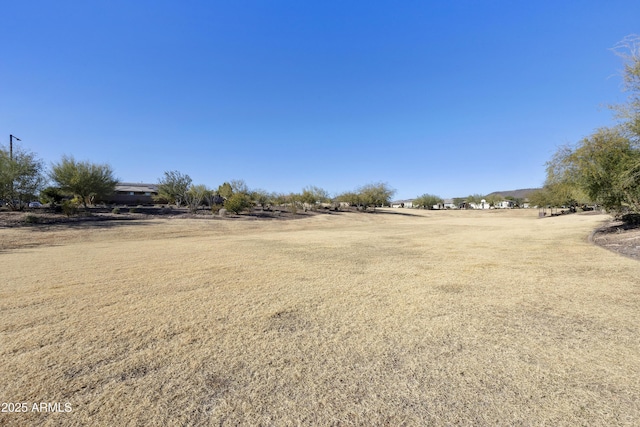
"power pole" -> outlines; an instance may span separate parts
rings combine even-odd
[[[12,207],[15,201],[14,198],[14,189],[13,172],[15,168],[14,169],[13,160],[13,139],[16,139],[17,141],[21,141],[20,139],[10,134],[10,163],[9,165],[12,176],[11,177],[10,190],[11,200],[10,202]]]
[[[20,139],[16,137],[11,134],[10,135],[10,160],[13,160],[13,139],[16,139],[17,141],[21,141]]]

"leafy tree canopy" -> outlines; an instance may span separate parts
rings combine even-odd
[[[566,146],[561,148],[547,164],[547,180],[545,185],[556,198],[555,203],[561,203],[557,198],[563,193],[572,202],[579,202],[580,191],[590,200],[600,204],[608,210],[617,211],[629,209],[635,212],[640,211],[640,181],[634,178],[636,166],[640,164],[640,150],[623,126],[610,128],[602,128],[589,137],[585,138],[573,147]]]
[[[56,204],[61,202],[64,198],[64,193],[59,189],[61,188],[49,186],[40,191],[40,197],[45,203],[49,203]]]
[[[218,187],[218,194],[225,199],[228,199],[233,194],[233,190],[230,184],[226,182],[224,183]]]
[[[114,177],[112,168],[106,164],[97,164],[86,161],[76,161],[72,156],[63,156],[61,161],[52,165],[51,178],[63,192],[77,196],[82,202],[86,208],[88,203],[92,203],[96,200],[109,196],[114,192],[117,181]]]
[[[0,199],[4,199],[11,209],[21,209],[23,205],[31,200],[35,199],[37,194],[44,185],[46,181],[44,174],[44,166],[42,161],[37,158],[35,154],[19,149],[13,149],[13,155],[6,150],[0,147]]]
[[[440,204],[444,202],[442,198],[436,195],[430,194],[424,194],[413,200],[414,206],[423,208],[424,209],[430,209],[428,210],[434,209],[434,205]]]
[[[313,206],[319,203],[326,203],[330,201],[330,197],[328,192],[320,187],[313,186],[309,186],[304,188],[302,193],[300,197],[301,202]]]
[[[366,207],[371,206],[375,207],[380,206],[389,206],[392,198],[396,191],[390,187],[385,183],[371,183],[363,186],[359,188],[358,192],[360,200],[360,203]]]
[[[549,204],[555,205],[571,204],[585,200],[597,203],[610,211],[621,213],[625,211],[640,212],[640,37],[633,35],[624,39],[614,49],[624,62],[623,80],[629,96],[627,103],[613,107],[621,121],[617,126],[600,129],[574,146],[562,146],[547,164],[547,178],[545,182],[545,192],[539,195]]]

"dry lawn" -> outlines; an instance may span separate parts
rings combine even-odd
[[[394,214],[326,214],[295,221],[216,221],[189,219],[65,226],[0,229],[0,402],[27,402],[28,413],[0,413],[0,425],[206,426],[211,425],[510,425],[589,426],[640,425],[640,263],[588,243],[587,237],[607,216],[579,215],[537,219],[537,211],[423,212],[395,209]],[[71,403],[71,413],[32,413],[33,402]]]

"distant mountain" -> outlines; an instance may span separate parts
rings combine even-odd
[[[493,196],[493,195],[505,197],[509,196],[512,197],[522,199],[526,198],[532,193],[541,189],[539,188],[530,188],[526,189],[522,189],[505,191],[500,191],[492,192],[486,196]]]

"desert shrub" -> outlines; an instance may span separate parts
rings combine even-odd
[[[252,203],[250,199],[246,194],[242,193],[235,193],[224,202],[224,207],[228,210],[238,214],[252,206]]]
[[[137,213],[138,211],[138,209],[134,207],[132,207],[129,209],[129,213]]]
[[[224,208],[222,204],[213,204],[211,207],[211,211],[214,215],[215,214],[219,213],[220,209]]]
[[[120,214],[120,209],[118,207],[114,207],[112,211],[112,214]]]
[[[75,199],[73,200],[64,200],[62,203],[62,209],[64,214],[68,217],[75,215],[78,213],[78,204]]]
[[[28,215],[24,218],[24,222],[27,224],[35,224],[39,223],[39,217],[34,215]]]

